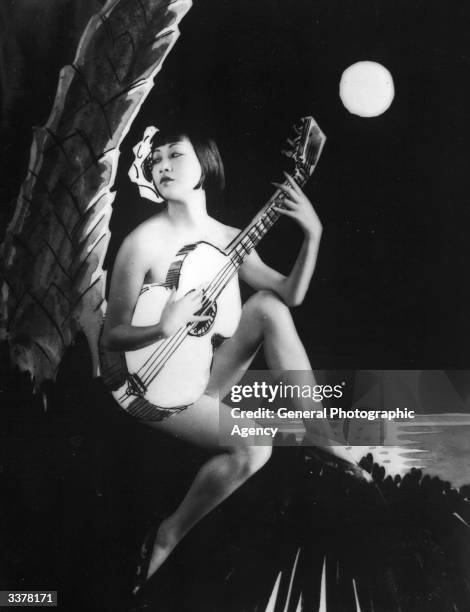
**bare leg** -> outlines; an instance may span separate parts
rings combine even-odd
[[[271,455],[271,438],[257,438],[255,447],[253,439],[246,438],[235,441],[233,446],[225,448],[219,446],[219,413],[223,410],[230,410],[226,406],[219,404],[218,400],[205,395],[189,408],[161,423],[154,425],[160,429],[183,439],[205,447],[217,449],[220,453],[213,457],[201,467],[185,497],[174,513],[161,524],[158,530],[147,575],[148,578],[157,571],[176,545],[193,526],[265,464]],[[240,421],[240,426],[253,427],[255,423],[247,419]]]
[[[271,438],[259,440],[241,439],[231,447],[223,448],[219,447],[219,410],[229,410],[217,399],[225,397],[231,386],[239,381],[250,364],[259,347],[264,343],[265,356],[269,367],[274,370],[290,370],[311,371],[309,360],[294,326],[289,310],[279,298],[270,292],[258,292],[244,304],[240,323],[234,336],[223,344],[215,353],[211,375],[206,394],[188,409],[162,422],[149,424],[160,430],[201,446],[222,451],[202,466],[184,499],[176,511],[161,524],[157,536],[148,573],[148,578],[158,569],[184,535],[201,519],[266,463],[271,455]],[[351,457],[340,447],[335,447],[328,450],[351,461]],[[322,439],[332,437],[328,424],[323,423]],[[252,421],[240,422],[240,426],[253,426]],[[312,373],[310,384],[316,384]]]
[[[316,384],[308,357],[296,329],[289,309],[274,293],[267,291],[259,291],[244,304],[242,317],[236,333],[232,338],[226,341],[216,353],[207,392],[214,395],[218,392],[223,399],[233,385],[237,383],[249,365],[255,348],[263,343],[266,361],[270,369],[283,371],[285,376],[284,382],[291,384],[308,384],[312,386]],[[326,419],[304,420],[309,439],[314,446],[328,447],[328,452],[349,462],[354,462],[353,456],[339,442],[335,442],[335,435]],[[294,410],[312,410],[312,399],[299,397],[292,400]],[[317,403],[314,408],[320,408],[321,404]]]

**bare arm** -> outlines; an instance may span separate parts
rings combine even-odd
[[[276,208],[280,213],[291,217],[300,225],[304,232],[304,240],[291,272],[287,277],[277,272],[265,264],[254,251],[249,255],[240,270],[240,277],[256,290],[265,289],[271,290],[278,294],[288,306],[296,306],[301,304],[307,292],[315,268],[322,230],[321,224],[309,200],[290,176],[286,175],[292,186],[275,185],[284,191],[286,195],[286,209]]]
[[[147,259],[149,250],[145,248],[145,244],[140,244],[134,235],[130,235],[124,242],[118,254],[114,267],[103,335],[103,341],[106,349],[114,351],[127,351],[139,349],[170,336],[187,323],[193,321],[205,320],[208,318],[194,315],[201,305],[202,291],[197,290],[176,301],[174,291],[170,293],[169,298],[161,314],[160,320],[153,325],[145,326],[132,326],[132,319],[135,307],[149,267]]]
[[[125,240],[120,249],[114,265],[103,336],[104,345],[109,350],[129,350],[141,348],[148,345],[162,337],[161,330],[159,324],[143,327],[136,327],[131,325],[134,308],[141,290],[148,267],[146,263],[144,249],[138,247],[135,237],[131,235]]]

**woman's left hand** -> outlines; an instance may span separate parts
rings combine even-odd
[[[322,229],[322,225],[310,201],[291,176],[287,172],[284,172],[287,183],[285,184],[272,183],[286,195],[283,201],[285,209],[278,206],[272,207],[279,213],[292,218],[297,222],[307,236],[317,240],[321,237]]]

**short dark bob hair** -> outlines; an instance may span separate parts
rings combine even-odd
[[[153,158],[154,150],[161,146],[178,141],[185,137],[191,142],[201,167],[201,179],[194,189],[202,188],[208,193],[216,195],[221,193],[225,187],[225,176],[223,163],[216,143],[210,138],[201,134],[196,128],[182,125],[176,127],[170,126],[165,127],[156,132],[151,141],[151,150],[149,154],[142,164],[142,168],[144,176],[147,181],[152,182],[152,170],[154,163]]]

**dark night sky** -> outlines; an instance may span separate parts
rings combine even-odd
[[[212,213],[229,223],[243,227],[271,193],[269,181],[279,179],[282,160],[279,153],[295,119],[312,113],[329,139],[308,191],[325,226],[317,270],[308,298],[295,317],[315,368],[469,368],[470,323],[467,310],[470,294],[466,271],[470,250],[467,238],[470,215],[468,206],[470,113],[470,5],[464,2],[331,0],[252,1],[197,0],[182,24],[181,35],[125,143],[113,224],[114,246],[129,228],[152,210],[149,203],[127,205],[136,195],[122,184],[130,149],[146,124],[163,122],[167,114],[174,111],[203,123],[218,141],[226,164],[228,186],[224,201],[212,204]],[[1,160],[3,181],[0,191],[3,220],[9,215],[26,165],[31,125],[46,122],[60,65],[72,59],[78,33],[99,2],[48,1],[40,3],[6,2],[0,9],[3,28],[1,65],[2,119]],[[389,69],[395,81],[396,97],[390,109],[378,118],[364,119],[348,114],[337,95],[342,70],[358,60],[377,60]],[[287,272],[301,236],[293,225],[283,220],[259,248],[264,259]],[[43,27],[34,27],[40,13]]]

